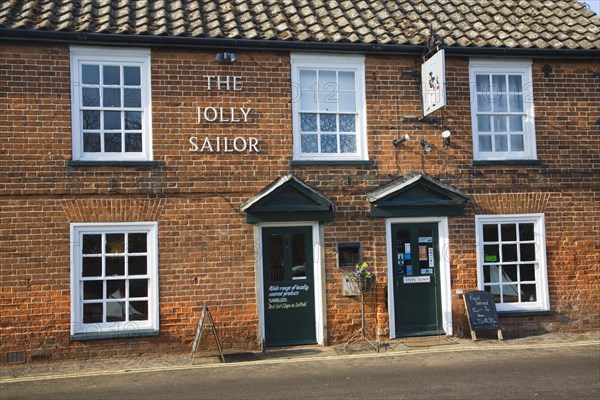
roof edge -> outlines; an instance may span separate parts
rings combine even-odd
[[[423,55],[426,45],[410,45],[371,43],[346,43],[264,40],[163,36],[76,32],[52,31],[0,28],[0,36],[3,40],[26,41],[35,41],[51,43],[101,45],[175,47],[186,48],[251,50],[262,51],[321,51],[389,55]],[[566,48],[558,49],[492,47],[451,47],[444,47],[448,55],[470,57],[474,56],[501,57],[529,57],[552,58],[590,59],[600,57],[600,48],[594,49],[570,49]]]

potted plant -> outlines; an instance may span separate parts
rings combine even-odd
[[[368,263],[364,262],[362,264],[358,264],[354,267],[352,271],[352,275],[355,279],[357,283],[358,287],[361,292],[368,292],[374,288],[375,279],[375,275],[369,267]]]

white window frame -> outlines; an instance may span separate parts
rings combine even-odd
[[[339,55],[305,54],[291,54],[292,80],[293,143],[293,159],[300,161],[364,161],[368,160],[366,124],[366,101],[365,78],[365,57],[361,55]],[[356,113],[356,153],[303,153],[301,148],[300,117],[300,103],[301,99],[300,82],[300,72],[303,69],[339,71],[353,71],[355,75]],[[337,112],[337,114],[344,114],[344,112]],[[339,131],[336,133],[339,140]]]
[[[478,286],[479,290],[484,290],[484,279],[483,264],[491,264],[494,262],[485,262],[484,257],[483,224],[507,224],[530,223],[534,225],[534,236],[536,261],[522,261],[521,264],[535,264],[536,300],[510,303],[496,303],[496,307],[498,311],[512,312],[527,311],[546,311],[550,310],[546,257],[546,248],[545,221],[544,214],[508,214],[504,215],[478,215],[475,217],[476,227],[476,245]],[[513,243],[510,241],[502,241],[500,237],[498,243]],[[518,262],[506,262],[506,264],[514,264]],[[502,260],[498,260],[497,264],[502,264]],[[519,236],[515,242],[514,243],[519,243]]]
[[[80,161],[152,161],[151,90],[150,62],[151,54],[150,49],[140,48],[131,48],[123,49],[117,48],[70,46],[71,87],[72,103],[71,107],[72,125],[72,154],[73,160]],[[82,107],[82,88],[81,65],[90,64],[128,66],[139,66],[141,71],[141,100],[142,122],[142,152],[83,152],[83,122],[81,117]],[[107,110],[112,109],[102,106],[102,100],[98,109]],[[127,108],[123,107],[113,111],[122,111]],[[125,87],[122,81],[120,86]],[[138,111],[138,107],[133,111]]]
[[[105,334],[123,336],[129,333],[134,335],[140,331],[159,331],[158,266],[158,222],[133,222],[131,223],[72,223],[70,227],[71,247],[70,251],[71,267],[71,335],[94,335],[101,336]],[[148,320],[121,322],[83,323],[83,281],[86,279],[82,277],[82,238],[84,234],[109,234],[112,233],[147,233],[147,273],[145,277],[148,279]],[[105,259],[104,253],[106,249],[102,248],[103,259]],[[93,279],[106,281],[106,279]],[[123,275],[126,280],[128,275]]]
[[[473,139],[473,154],[474,160],[489,161],[514,160],[533,160],[537,159],[536,147],[533,91],[532,68],[532,62],[529,60],[525,61],[521,60],[470,60],[469,66],[470,82],[471,115]],[[477,120],[478,111],[476,77],[477,74],[517,75],[521,76],[523,88],[523,151],[507,151],[503,152],[495,151],[481,151],[479,145],[479,136]],[[503,113],[502,114],[510,115],[510,112]],[[510,88],[507,89],[510,94]]]

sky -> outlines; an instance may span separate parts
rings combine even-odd
[[[600,0],[580,0],[580,1],[589,5],[592,11],[593,10],[599,17],[600,15]]]

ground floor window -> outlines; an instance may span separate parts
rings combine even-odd
[[[520,215],[486,215],[476,216],[477,235],[478,283],[480,289],[493,293],[498,311],[520,311],[549,310],[549,302],[546,265],[544,218],[543,214],[524,214]]]
[[[157,248],[157,223],[96,223],[71,225],[71,310],[72,334],[120,334],[139,331],[158,330],[158,289]]]

